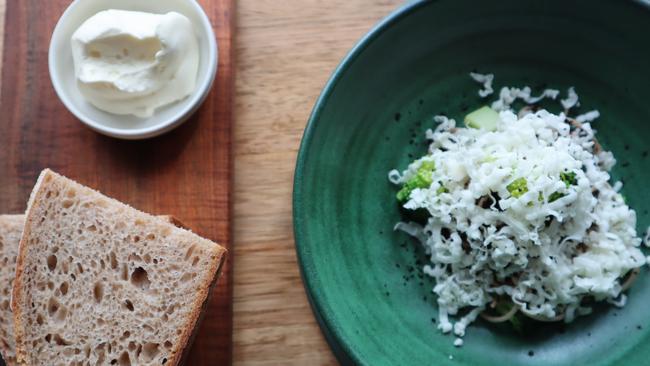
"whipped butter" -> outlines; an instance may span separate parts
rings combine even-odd
[[[195,90],[199,61],[199,50],[197,37],[191,22],[187,17],[175,12],[160,14],[119,10],[106,10],[96,14],[84,22],[73,34],[71,41],[75,72],[78,87],[82,95],[96,107],[110,113],[123,115],[130,114],[144,118],[152,116],[156,108],[184,99]]]

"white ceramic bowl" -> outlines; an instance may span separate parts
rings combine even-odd
[[[218,50],[215,36],[209,19],[199,4],[194,0],[166,0],[144,1],[122,0],[75,0],[62,15],[55,28],[51,39],[49,51],[49,72],[55,91],[68,110],[85,124],[97,132],[113,137],[125,139],[143,139],[153,137],[169,131],[182,123],[196,111],[209,92],[217,71]],[[83,22],[98,12],[107,9],[118,9],[156,13],[175,11],[188,17],[194,24],[199,43],[200,57],[196,89],[191,95],[180,101],[157,109],[151,118],[140,118],[130,115],[116,115],[99,110],[84,99],[76,85],[70,40],[73,33]]]

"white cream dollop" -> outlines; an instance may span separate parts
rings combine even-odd
[[[78,87],[82,95],[96,107],[110,113],[123,115],[130,114],[144,118],[152,116],[156,108],[184,99],[195,90],[199,61],[199,50],[197,37],[191,22],[187,17],[175,12],[160,14],[120,10],[105,10],[96,14],[84,22],[73,34],[71,41],[75,72]]]

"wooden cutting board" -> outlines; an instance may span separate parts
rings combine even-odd
[[[40,171],[47,167],[142,210],[154,214],[173,214],[196,232],[231,249],[231,143],[233,72],[232,44],[234,0],[199,0],[212,21],[218,39],[219,51],[218,75],[213,90],[197,113],[182,126],[166,135],[147,141],[123,141],[102,136],[88,129],[66,110],[55,94],[49,78],[47,60],[50,36],[58,19],[70,2],[66,0],[7,0],[0,107],[0,213],[16,213],[24,211],[29,194]],[[188,365],[223,365],[231,363],[232,306],[232,262],[227,262],[193,346]]]

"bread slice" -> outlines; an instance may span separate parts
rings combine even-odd
[[[15,267],[18,251],[20,241],[24,223],[24,215],[0,215],[0,354],[5,362],[6,366],[12,366],[17,365],[15,357],[15,338],[13,322],[13,313],[10,306],[11,293],[15,276]],[[170,215],[157,216],[175,225],[175,226],[185,228],[181,221]]]
[[[210,291],[218,276],[225,254],[225,249],[184,229],[178,228],[165,220],[143,213],[46,169],[41,174],[30,198],[17,261],[12,302],[14,313],[17,360],[24,365],[178,365],[188,345]]]
[[[15,343],[13,321],[13,317],[10,306],[11,296],[11,291],[15,275],[16,259],[18,253],[18,249],[23,227],[24,215],[0,215],[0,353],[7,366],[12,366],[17,365],[15,357]]]

